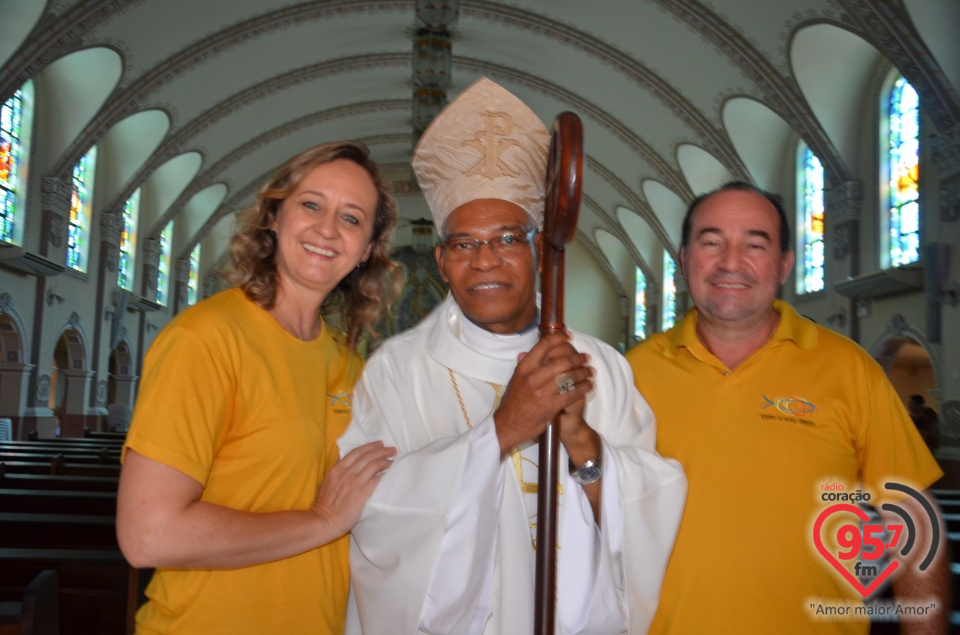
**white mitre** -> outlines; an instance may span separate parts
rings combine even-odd
[[[481,78],[449,104],[431,123],[423,134],[415,150],[411,163],[418,182],[432,213],[437,231],[442,235],[444,220],[458,207],[473,200],[489,198],[505,200],[514,203],[526,211],[541,229],[543,218],[547,156],[551,135],[534,112],[510,92],[487,78]]]

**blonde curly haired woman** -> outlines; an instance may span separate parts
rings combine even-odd
[[[396,450],[375,442],[361,447],[338,460],[336,441],[351,420],[350,396],[363,364],[355,349],[362,332],[374,335],[373,325],[399,291],[398,266],[388,258],[388,240],[397,220],[397,208],[365,146],[354,141],[320,145],[287,161],[259,193],[254,208],[240,215],[240,228],[231,243],[232,266],[225,276],[234,286],[178,314],[156,339],[145,358],[143,378],[125,448],[118,503],[117,530],[121,550],[133,566],[157,568],[147,591],[148,602],[137,612],[138,633],[342,633],[349,589],[348,534]],[[340,310],[342,333],[323,321],[320,314],[332,304]]]

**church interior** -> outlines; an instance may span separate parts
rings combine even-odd
[[[432,258],[437,235],[410,168],[411,153],[429,121],[461,91],[485,75],[531,106],[548,127],[565,110],[580,116],[584,132],[582,197],[576,234],[566,253],[566,323],[623,351],[676,322],[692,306],[678,265],[681,219],[694,196],[739,179],[781,195],[793,224],[796,264],[781,293],[800,313],[855,340],[882,365],[905,403],[919,394],[936,425],[936,454],[946,473],[944,487],[960,488],[960,37],[960,4],[954,0],[614,0],[590,4],[577,0],[13,0],[0,5],[0,441],[122,435],[133,411],[144,354],[160,330],[180,311],[227,287],[222,277],[236,213],[250,206],[258,189],[285,159],[325,141],[354,138],[369,146],[399,203],[401,218],[393,240],[393,257],[406,267],[405,293],[382,330],[389,335],[412,326],[447,294]]]

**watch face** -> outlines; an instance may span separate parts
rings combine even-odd
[[[573,475],[574,480],[581,484],[590,484],[596,482],[601,478],[602,474],[601,468],[591,461],[589,461],[578,469]]]

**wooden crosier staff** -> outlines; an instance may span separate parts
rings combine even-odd
[[[582,175],[582,125],[578,116],[569,111],[559,115],[553,124],[548,160],[544,220],[541,283],[541,318],[539,326],[541,337],[563,330],[564,276],[565,247],[572,239],[575,232],[581,195]],[[539,440],[537,543],[535,578],[535,635],[555,635],[557,523],[557,495],[559,444],[558,420],[554,419]]]

